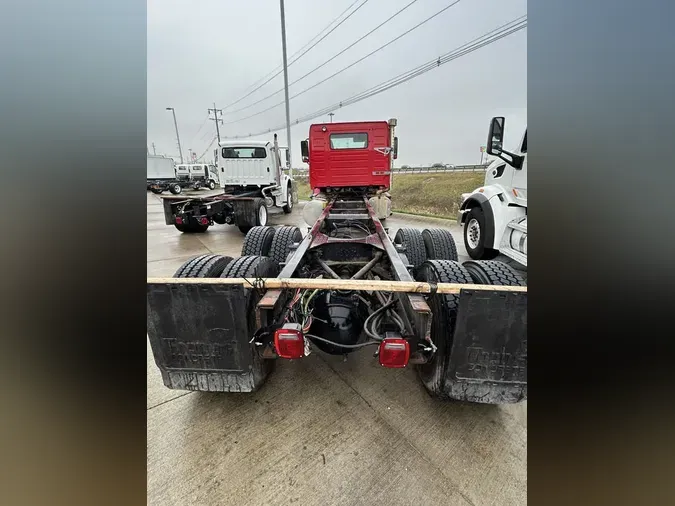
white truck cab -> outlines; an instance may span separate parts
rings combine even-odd
[[[183,186],[187,186],[196,189],[204,187],[214,190],[219,182],[218,172],[214,164],[194,163],[186,163],[176,165],[176,180]]]
[[[502,253],[527,268],[527,128],[516,150],[512,153],[503,149],[505,118],[496,116],[491,121],[486,152],[497,157],[487,168],[484,185],[470,193],[463,195],[457,222],[464,226],[464,242],[468,255],[474,259],[491,259]]]
[[[238,193],[259,191],[264,199],[267,207],[280,207],[287,213],[291,212],[293,204],[297,199],[292,178],[283,171],[289,164],[287,148],[278,146],[275,134],[275,141],[231,140],[220,142],[217,155],[217,163],[221,186],[227,191]]]

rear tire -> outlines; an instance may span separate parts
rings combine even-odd
[[[169,186],[169,190],[172,194],[177,195],[181,193],[182,191],[182,187],[178,184],[177,183]]]
[[[489,260],[494,258],[499,254],[498,250],[487,247],[485,243],[486,233],[486,224],[483,211],[480,207],[476,206],[469,211],[465,219],[463,235],[465,247],[469,256],[475,260]]]
[[[282,207],[283,211],[285,214],[289,214],[292,212],[293,206],[293,202],[292,187],[290,183],[287,188],[287,204]]]
[[[408,228],[403,228],[398,230],[394,239],[394,243],[403,246],[406,250],[404,252],[410,262],[416,269],[426,261],[426,251],[424,241],[421,233],[418,229]]]
[[[254,391],[260,388],[274,368],[275,360],[262,360],[254,344],[250,344],[250,351],[252,358],[252,365],[250,371],[244,374],[233,374],[225,375],[225,380],[229,385],[229,392]],[[244,256],[234,260],[227,265],[220,277],[225,278],[235,278],[239,277],[254,278],[268,278],[277,276],[279,269],[277,264],[269,258],[258,256]],[[247,307],[247,325],[248,337],[252,338],[257,330],[256,321],[256,306],[262,296],[256,290],[249,288],[244,289]]]
[[[266,226],[268,221],[268,213],[267,208],[265,204],[265,200],[261,198],[255,198],[253,203],[255,216],[255,224],[238,225],[239,230],[246,235],[254,226]]]
[[[491,260],[485,260],[481,261],[471,260],[463,263],[463,267],[467,270],[475,283],[478,284],[508,286],[525,286],[526,284],[521,275],[515,270],[503,262]]]
[[[431,309],[433,317],[432,319],[431,338],[437,349],[430,362],[417,366],[418,376],[429,393],[433,396],[440,399],[451,399],[447,377],[447,373],[452,345],[459,301],[459,294],[436,294],[429,297],[427,301]],[[474,283],[468,271],[459,263],[450,260],[429,260],[421,265],[415,278],[419,281],[438,283],[461,283],[468,284]]]
[[[270,247],[268,256],[274,260],[278,264],[285,263],[287,258],[291,251],[291,246],[295,243],[302,242],[302,234],[299,228],[294,226],[283,226],[278,228],[277,228]]]
[[[422,235],[428,260],[448,260],[457,261],[458,259],[456,244],[450,231],[443,229],[426,229],[422,231]]]
[[[220,276],[225,268],[233,259],[232,257],[212,254],[206,254],[194,258],[187,261],[178,269],[174,275],[175,278],[216,278]]]
[[[154,194],[159,194],[163,193],[164,190],[163,189],[159,189],[151,188],[150,191]]]
[[[268,256],[275,232],[275,228],[266,226],[264,227],[257,226],[252,228],[245,236],[241,252],[241,256],[253,255],[264,256]]]

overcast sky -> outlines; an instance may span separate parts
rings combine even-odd
[[[283,92],[242,112],[228,114],[283,88],[283,74],[231,108],[225,108],[250,90],[250,86],[282,64],[279,0],[148,0],[147,61],[147,132],[150,152],[154,141],[157,153],[178,157],[173,120],[166,107],[175,107],[184,157],[190,148],[201,156],[216,135],[214,122],[205,120],[214,103],[225,110],[221,136],[244,135],[285,124],[284,105],[247,120],[237,121],[283,100]],[[399,157],[396,164],[422,165],[432,163],[476,164],[480,159],[479,147],[485,144],[490,117],[498,115],[506,116],[505,146],[512,149],[519,140],[527,120],[526,66],[527,28],[434,69],[399,86],[368,99],[335,111],[333,121],[361,121],[398,119]],[[290,102],[291,119],[319,110],[433,59],[526,13],[526,0],[463,0],[459,3],[376,54]],[[387,19],[412,0],[369,0],[357,12],[288,69],[290,82],[300,77]],[[355,61],[446,6],[453,0],[417,0],[413,5],[345,53],[290,88],[291,96]],[[289,58],[344,11],[355,0],[285,0],[287,45]],[[299,142],[307,137],[310,124],[331,121],[327,115],[291,128],[293,165],[300,166]],[[284,129],[278,131],[280,143],[287,144]],[[255,138],[272,140],[272,133]],[[211,160],[215,143],[208,151]]]

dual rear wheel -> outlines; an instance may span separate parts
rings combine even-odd
[[[418,374],[427,391],[434,397],[442,399],[467,400],[476,401],[478,400],[468,396],[466,389],[458,388],[457,382],[449,376],[449,367],[460,296],[459,294],[435,294],[427,299],[432,315],[431,339],[437,348],[430,361],[418,366]],[[462,264],[451,260],[429,260],[419,267],[416,278],[419,281],[438,283],[482,284],[508,286],[524,286],[525,282],[517,272],[506,264],[496,261],[467,261]]]

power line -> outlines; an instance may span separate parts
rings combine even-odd
[[[205,150],[197,159],[197,160],[201,160],[206,154],[216,140],[218,136],[214,136],[212,140],[209,144]]]
[[[336,76],[380,51],[388,46],[426,23],[450,8],[462,0],[456,0],[445,7],[393,39],[364,56],[339,70],[326,78],[292,96],[291,100],[330,80]],[[284,100],[258,112],[242,118],[225,123],[223,125],[236,123],[259,115],[284,104]],[[244,110],[281,92],[282,89],[238,111]],[[302,77],[292,82],[289,86],[298,82],[331,60],[328,61],[306,74]]]
[[[207,116],[204,120],[200,126],[198,130],[188,144],[192,144],[195,139],[199,134],[199,133],[206,124],[209,119],[208,113]]]
[[[507,36],[526,28],[527,24],[527,16],[522,16],[514,20],[488,32],[477,38],[437,58],[383,82],[337,103],[313,112],[292,121],[292,125],[297,125],[324,115],[337,109],[348,106],[371,97],[395,87],[453,60],[493,43]],[[246,135],[230,136],[224,138],[246,138],[261,135],[284,128],[285,124]]]
[[[370,0],[364,0],[361,4],[323,36],[289,63],[288,66],[290,66],[298,60],[317,45],[354,14]],[[225,110],[238,103],[252,94],[264,86],[282,73],[283,69],[275,73],[261,84],[256,87],[248,93],[237,100],[228,105],[223,108]]]
[[[309,41],[304,45],[297,51],[291,55],[290,59],[292,59],[297,55],[301,53],[304,49],[313,43],[316,39],[322,35],[324,31],[331,27],[334,23],[348,11],[357,3],[362,0],[356,0],[351,4],[335,18],[322,30]],[[273,70],[261,78],[256,81],[244,90],[243,89],[243,93],[254,87],[262,81],[266,79],[276,72],[283,69],[283,65],[279,65]],[[280,74],[276,74],[274,77]]]
[[[419,0],[413,0],[387,19],[333,56],[299,78],[292,82],[289,86],[297,83],[321,68],[350,49],[400,14]],[[267,96],[242,108],[232,111],[226,112],[226,114],[234,114],[243,111],[284,91],[283,88]],[[410,30],[402,34],[398,37],[379,49],[380,49],[400,38],[408,33],[454,5],[462,0],[457,0]],[[266,109],[251,116],[233,121],[237,122],[267,111],[270,109]],[[280,104],[276,104],[273,108]],[[227,123],[231,124],[232,122]]]

